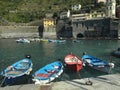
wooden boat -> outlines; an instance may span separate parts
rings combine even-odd
[[[107,73],[110,73],[111,69],[114,68],[114,63],[110,63],[106,61],[92,56],[88,55],[83,55],[83,57],[82,58],[86,66],[87,66],[94,69]]]
[[[120,48],[118,48],[118,49],[111,52],[111,55],[116,57],[120,58]]]
[[[48,42],[52,42],[59,43],[63,43],[67,41],[65,40],[53,40],[49,39]]]
[[[76,56],[73,54],[68,54],[67,56],[66,54],[64,61],[67,67],[72,70],[74,71],[78,71],[77,72],[81,70],[83,68],[84,64],[81,58],[77,56]]]
[[[30,43],[30,40],[22,38],[18,39],[15,41],[18,43]]]
[[[44,84],[49,83],[55,79],[56,78],[60,76],[63,72],[63,65],[61,61],[58,61],[51,63],[36,71],[33,76],[33,79],[32,79],[35,83],[36,84]]]
[[[29,75],[32,70],[33,63],[32,62],[29,55],[27,55],[26,58],[23,59],[18,61],[18,62],[15,63],[9,66],[3,71],[2,70],[1,74],[4,78],[4,81],[5,85],[11,85],[16,83],[19,82],[22,77],[26,75]]]

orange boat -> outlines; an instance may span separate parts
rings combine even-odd
[[[68,68],[74,71],[78,71],[77,72],[81,70],[83,68],[84,64],[81,58],[78,57],[73,54],[70,54],[66,55],[66,56],[64,60],[65,63]]]

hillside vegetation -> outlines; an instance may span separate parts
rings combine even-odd
[[[78,4],[82,4],[80,5],[85,6],[93,3],[94,0],[0,0],[0,23],[14,22],[19,23],[27,23],[33,21],[38,20],[44,17],[45,17],[46,12],[47,13],[52,13],[58,15],[61,11],[66,10],[71,8],[71,5]]]
[[[95,6],[96,2],[95,1],[97,0],[0,0],[0,23],[5,24],[9,22],[22,23],[27,23],[33,21],[39,20],[44,17],[45,17],[46,12],[47,13],[52,13],[57,16],[58,16],[60,12],[66,10],[71,9],[71,6],[77,4],[81,4],[83,9],[91,9],[91,6]],[[118,1],[120,0],[116,0]],[[98,6],[97,4],[96,6]]]

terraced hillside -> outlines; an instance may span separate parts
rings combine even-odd
[[[61,11],[71,9],[71,5],[77,4],[81,4],[83,8],[89,7],[90,5],[95,4],[95,0],[0,0],[0,23],[5,24],[7,24],[8,22],[25,23],[27,23],[33,21],[39,20],[44,17],[45,17],[46,12],[47,13],[54,13],[52,14],[58,16]]]

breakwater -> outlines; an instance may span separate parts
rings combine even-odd
[[[39,37],[38,26],[17,26],[13,25],[15,26],[0,26],[0,38],[17,38],[22,37],[26,38],[31,37]]]

